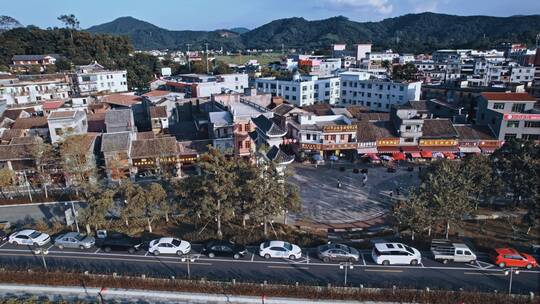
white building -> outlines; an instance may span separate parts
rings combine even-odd
[[[2,82],[0,85],[0,99],[5,99],[8,106],[13,105],[21,105],[33,103],[37,103],[48,100],[67,99],[71,90],[71,87],[67,79],[62,75],[46,75],[50,77],[44,77],[38,76],[30,78],[15,78],[8,82]]]
[[[510,77],[510,82],[515,83],[526,82],[530,82],[534,79],[535,69],[534,67],[530,66],[531,67],[516,66],[512,67]]]
[[[186,97],[196,98],[197,97],[209,97],[213,94],[219,94],[225,91],[233,91],[239,93],[243,93],[245,88],[249,86],[248,79],[249,81],[248,74],[235,73],[235,74],[210,75],[198,74],[184,74],[174,77],[174,80],[167,81],[165,85],[175,92],[185,93]]]
[[[372,44],[357,44],[356,46],[355,44],[356,52],[356,60],[359,61],[367,57],[368,54],[372,52],[371,51]]]
[[[77,66],[77,72],[72,75],[73,79],[74,91],[80,95],[88,95],[102,92],[115,93],[128,91],[127,80],[127,70],[107,70],[102,66],[96,62],[89,65]]]
[[[289,102],[298,106],[304,106],[313,104],[316,102],[322,102],[332,104],[334,104],[339,101],[340,87],[340,80],[338,76],[320,78],[316,76],[300,76],[298,73],[294,75],[292,80],[279,80],[274,77],[257,78],[255,82],[257,90],[267,93],[270,93],[274,96],[280,96]]]
[[[340,74],[341,80],[341,105],[358,105],[366,107],[374,111],[378,111],[389,112],[392,105],[401,105],[406,103],[411,100],[419,100],[421,92],[421,82],[397,82],[389,80],[372,78],[369,73],[348,71]]]
[[[56,143],[62,140],[66,136],[87,133],[88,126],[86,112],[79,110],[59,110],[51,112],[48,117],[48,124],[49,132],[51,139],[51,143]]]

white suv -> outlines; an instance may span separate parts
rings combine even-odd
[[[274,258],[288,258],[292,260],[301,258],[302,254],[299,246],[282,241],[268,241],[260,244],[259,255],[267,259]]]
[[[414,248],[401,243],[376,243],[372,251],[372,257],[374,262],[378,264],[386,265],[395,264],[405,264],[416,265],[421,263],[421,255],[419,251]]]

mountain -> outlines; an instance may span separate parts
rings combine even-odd
[[[250,29],[243,27],[237,27],[229,29],[231,31],[241,35],[242,34],[246,33],[246,32],[250,31]]]
[[[17,20],[9,16],[2,15],[1,17],[0,15],[0,31],[5,31],[24,26]]]
[[[376,22],[357,22],[341,16],[320,20],[309,21],[303,18],[289,18],[276,20],[246,32],[238,33],[238,29],[209,31],[170,31],[131,17],[122,17],[111,22],[89,28],[88,32],[121,35],[127,35],[137,49],[184,49],[186,43],[191,43],[193,48],[200,48],[207,42],[211,48],[223,48],[229,50],[252,48],[264,49],[269,48],[281,48],[282,43],[286,48],[295,48],[305,50],[328,48],[333,43],[343,43],[352,44],[364,42],[372,42],[375,49],[392,49],[402,52],[423,52],[444,48],[483,48],[494,47],[503,42],[522,42],[533,46],[536,35],[540,30],[540,15],[501,17],[479,16],[460,16],[432,13],[421,13],[419,14],[409,14]]]
[[[102,34],[125,35],[129,37],[136,49],[174,49],[185,48],[187,43],[191,44],[195,47],[202,47],[207,41],[214,48],[218,48],[222,46],[226,49],[235,49],[242,48],[239,38],[239,34],[229,30],[203,31],[192,31],[188,30],[180,31],[172,31],[161,28],[144,21],[131,17],[121,17],[107,23],[90,27],[86,30],[92,33]]]

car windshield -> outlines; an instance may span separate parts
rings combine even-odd
[[[172,243],[175,247],[178,247],[181,243],[181,241],[176,239],[174,239],[173,238]]]
[[[292,249],[292,245],[289,243],[285,242],[283,247],[288,250],[291,251]]]
[[[41,234],[40,232],[36,231],[35,231],[29,235],[29,237],[34,239],[35,238],[39,237]]]
[[[412,248],[406,245],[404,245],[404,247],[409,253],[414,254],[414,252]]]
[[[84,235],[80,234],[79,234],[75,236],[75,239],[79,241],[82,241],[85,237]]]

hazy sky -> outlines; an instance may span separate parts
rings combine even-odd
[[[61,26],[55,18],[61,14],[72,13],[78,17],[82,28],[111,21],[122,16],[132,16],[165,28],[176,30],[191,29],[204,30],[221,28],[242,27],[254,28],[275,19],[291,17],[302,17],[311,20],[343,15],[355,21],[376,21],[405,14],[428,11],[460,15],[482,15],[503,16],[540,14],[540,0],[370,0],[151,0],[1,0],[0,15],[6,15],[16,18],[24,25],[34,24],[40,27]]]

